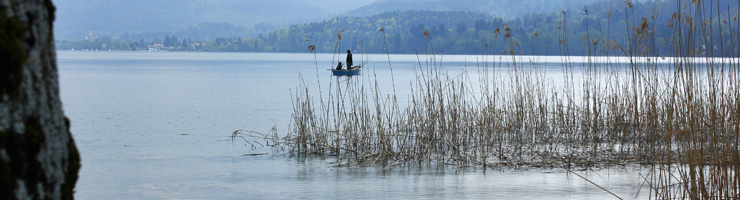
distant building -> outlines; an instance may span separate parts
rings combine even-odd
[[[86,35],[85,36],[85,40],[94,40],[98,38],[98,36],[93,34],[94,33],[90,30],[88,34]]]
[[[148,46],[149,51],[155,51],[164,50],[166,49],[164,45],[164,44],[163,44],[158,43],[154,44],[150,46]]]

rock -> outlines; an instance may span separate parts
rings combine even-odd
[[[63,112],[60,96],[52,26],[55,8],[50,0],[0,0],[0,199],[73,199],[74,188],[80,166],[80,158],[69,130],[70,125]]]

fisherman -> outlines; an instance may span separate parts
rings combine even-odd
[[[346,62],[348,71],[349,70],[351,70],[353,65],[353,60],[352,55],[350,50],[347,50],[347,55]]]
[[[344,63],[340,62],[339,62],[336,68],[336,70],[342,70],[342,64]]]

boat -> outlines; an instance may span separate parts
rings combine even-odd
[[[345,69],[340,70],[334,69],[331,70],[333,75],[336,76],[349,76],[360,75],[360,72],[362,67],[360,64],[359,66],[355,66],[350,69],[349,70]]]

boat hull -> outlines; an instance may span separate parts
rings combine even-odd
[[[335,76],[351,76],[360,75],[361,67],[355,67],[351,70],[338,70],[334,69],[332,70],[332,74]]]

